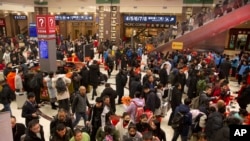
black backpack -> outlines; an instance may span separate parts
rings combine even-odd
[[[171,122],[171,125],[173,129],[182,129],[183,125],[184,125],[184,121],[185,115],[186,113],[181,112],[177,112],[174,116]]]
[[[68,90],[67,89],[66,87],[67,87],[62,77],[61,77],[57,79],[56,84],[56,88],[58,93],[62,93]]]

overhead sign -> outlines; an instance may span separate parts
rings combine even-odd
[[[183,3],[186,4],[213,4],[214,2],[214,0],[183,0]]]
[[[157,24],[143,23],[124,23],[124,26],[131,27],[145,27],[160,28],[168,28],[169,26],[169,24],[161,24],[157,23]]]
[[[12,17],[16,20],[27,20],[27,16],[25,15],[15,15]]]
[[[29,26],[29,36],[32,37],[37,37],[37,31],[36,24],[34,23],[30,23]]]
[[[70,21],[93,21],[93,16],[91,15],[56,15],[55,18],[55,20],[59,20]]]
[[[120,2],[120,0],[96,0],[96,4],[112,4],[110,3],[115,4],[119,4]]]
[[[38,15],[36,18],[37,33],[40,34],[55,34],[56,30],[55,23],[55,17],[51,15]]]
[[[148,15],[148,16],[143,15],[145,16],[135,15],[125,15],[124,18],[124,22],[137,23],[160,23],[171,24],[175,24],[176,22],[176,16],[152,16]]]
[[[172,42],[172,49],[178,50],[182,50],[183,48],[183,42]]]

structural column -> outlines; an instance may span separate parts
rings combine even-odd
[[[56,56],[56,48],[55,21],[55,17],[51,15],[48,15],[48,7],[35,7],[36,21],[37,30],[38,38],[39,55],[40,69],[42,71],[48,72],[53,71],[54,73],[57,69]]]

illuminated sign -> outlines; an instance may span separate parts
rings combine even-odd
[[[93,21],[93,16],[91,15],[56,15],[55,18],[55,20],[62,20],[67,21],[65,20],[70,21]]]
[[[126,15],[125,17],[124,15],[124,22],[135,23],[158,23],[171,24],[175,24],[176,22],[176,16],[146,16],[130,15],[131,16]]]
[[[40,40],[39,43],[39,48],[40,58],[43,59],[48,59],[48,41],[42,40]]]
[[[27,20],[27,16],[25,15],[15,15],[13,16],[15,20]]]

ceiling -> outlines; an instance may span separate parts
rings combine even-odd
[[[120,4],[113,4],[114,5],[120,6],[120,12],[123,13],[150,13],[154,14],[159,13],[178,14],[182,13],[182,7],[186,5],[183,4],[183,0],[120,0]],[[95,13],[97,7],[101,5],[100,4],[96,4],[96,0],[40,0],[43,1],[47,1],[49,5],[45,5],[49,8],[49,12],[54,13],[84,13],[88,12]],[[34,5],[34,0],[0,0],[0,10],[3,11],[8,11],[29,12],[34,12],[34,6],[38,6],[39,5]],[[109,6],[112,4],[110,4],[101,4],[105,6]]]

